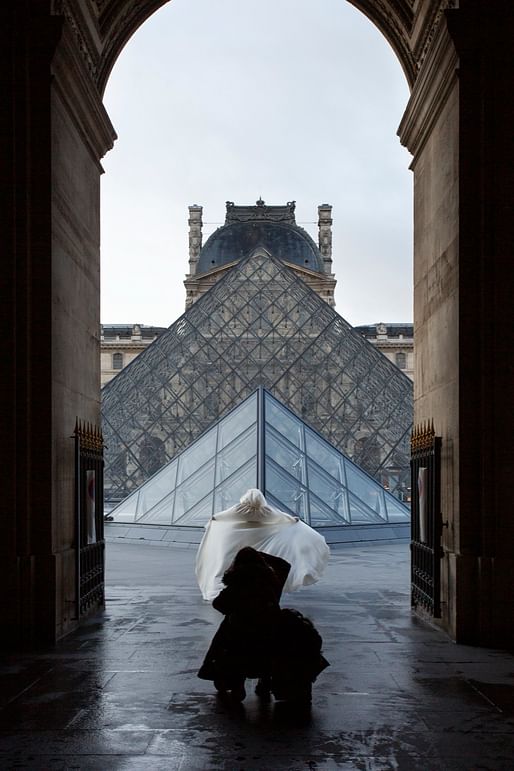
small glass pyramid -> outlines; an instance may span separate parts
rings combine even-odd
[[[111,503],[125,498],[196,440],[243,399],[262,386],[401,500],[409,497],[410,477],[410,436],[413,406],[412,382],[282,262],[260,247],[235,265],[185,312],[176,322],[102,389],[103,432],[105,443],[105,500]]]
[[[264,389],[260,388],[212,427],[111,511],[110,515],[115,522],[186,526],[203,526],[212,514],[235,504],[246,490],[258,486],[274,506],[299,517],[315,528],[333,525],[344,526],[409,522],[410,511],[365,472],[331,445]]]

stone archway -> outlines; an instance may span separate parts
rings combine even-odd
[[[514,231],[512,200],[514,195],[511,90],[514,62],[511,44],[514,14],[509,0],[350,0],[383,32],[398,56],[411,87],[411,96],[398,134],[413,155],[415,239],[416,420],[433,419],[437,433],[443,437],[443,516],[447,524],[444,532],[442,624],[455,640],[507,645],[514,640],[513,519],[507,504],[512,500],[512,346],[510,334]],[[99,161],[116,138],[100,98],[113,62],[132,34],[165,0],[8,0],[1,9],[5,40],[2,50],[8,106],[1,116],[2,157],[11,159],[5,170],[7,201],[1,212],[10,249],[5,265],[5,373],[6,437],[4,443],[5,514],[2,521],[4,620],[10,640],[56,639],[77,624],[74,613],[73,451],[69,437],[77,415],[94,423],[99,417],[98,323],[99,319]]]
[[[398,57],[410,86],[415,82],[417,70],[420,62],[426,53],[427,41],[439,21],[440,6],[453,7],[453,0],[435,1],[430,0],[426,4],[428,10],[425,17],[418,13],[417,20],[421,22],[418,32],[414,32],[415,15],[412,0],[347,0],[365,14],[386,37]],[[134,0],[96,0],[95,4],[98,12],[98,24],[102,37],[102,48],[98,61],[96,82],[101,93],[103,93],[110,71],[124,45],[140,25],[159,8],[166,4],[170,0],[145,0],[141,3]]]

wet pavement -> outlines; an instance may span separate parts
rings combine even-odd
[[[335,549],[322,582],[284,598],[283,605],[296,607],[312,619],[324,638],[324,653],[331,664],[314,685],[312,709],[308,715],[280,702],[261,703],[250,688],[241,707],[230,706],[214,695],[211,683],[197,679],[196,672],[221,616],[201,599],[193,577],[193,549],[108,543],[108,608],[54,649],[4,658],[0,671],[0,769],[133,769],[137,771],[221,771],[355,769],[447,770],[514,769],[514,657],[505,652],[454,645],[441,633],[411,616],[409,605],[409,550],[405,542]]]

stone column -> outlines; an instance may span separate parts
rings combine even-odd
[[[437,434],[442,436],[442,485],[443,553],[441,564],[442,594],[442,625],[458,642],[502,646],[514,643],[514,519],[512,512],[514,470],[512,397],[514,376],[511,328],[514,287],[514,219],[511,212],[514,186],[514,152],[512,142],[514,112],[510,92],[514,76],[514,16],[511,2],[467,0],[443,16],[419,72],[399,132],[402,141],[413,154],[414,190],[414,310],[416,354],[415,373],[415,423],[433,418]]]
[[[332,206],[327,204],[318,205],[318,222],[319,234],[318,239],[319,249],[323,257],[324,273],[332,275],[332,226],[333,222],[332,217]]]
[[[188,222],[189,226],[189,275],[193,277],[196,273],[198,260],[202,245],[202,206],[194,205],[189,206],[189,218]]]
[[[54,641],[78,624],[75,601],[74,443],[71,437],[77,416],[98,425],[100,420],[99,295],[99,202],[100,160],[116,136],[104,109],[92,73],[93,62],[78,37],[80,32],[61,16],[50,16],[48,5],[34,0],[7,0],[2,5],[2,28],[7,31],[5,83],[9,102],[2,116],[2,155],[12,158],[6,188],[10,190],[8,205],[0,211],[7,236],[4,267],[11,291],[4,295],[3,310],[7,315],[4,369],[8,392],[4,405],[9,407],[6,436],[2,446],[3,491],[0,578],[3,631],[1,644],[27,644]]]
[[[460,513],[455,547],[449,558],[449,569],[455,572],[457,583],[456,622],[464,639],[483,644],[510,647],[514,642],[514,411],[512,407],[514,388],[514,349],[512,334],[514,283],[514,148],[512,140],[514,121],[512,86],[514,79],[514,8],[510,0],[467,0],[460,9],[448,13],[448,28],[459,55],[459,109],[460,131],[459,154],[459,383],[460,463],[459,467]]]

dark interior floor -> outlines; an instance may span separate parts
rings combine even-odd
[[[445,770],[514,769],[514,657],[505,652],[454,645],[443,634],[412,617],[409,605],[409,548],[403,543],[346,547],[334,551],[322,582],[293,595],[285,595],[283,605],[298,608],[313,620],[324,637],[324,652],[331,664],[314,685],[312,709],[308,715],[280,702],[260,703],[249,682],[248,695],[240,708],[229,706],[214,695],[211,683],[196,678],[196,672],[221,616],[200,598],[194,576],[194,549],[109,543],[107,605],[105,613],[94,618],[54,649],[4,658],[1,670],[0,769],[112,769],[206,771],[365,769]]]

